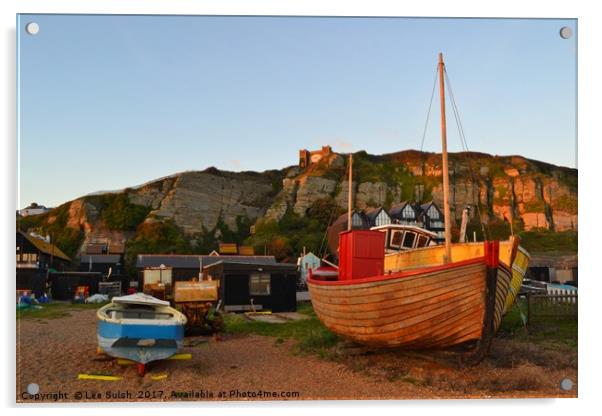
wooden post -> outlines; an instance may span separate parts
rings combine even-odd
[[[531,323],[531,294],[528,292],[526,296],[527,300],[527,327],[529,327]]]
[[[349,159],[349,171],[348,178],[349,182],[348,187],[348,222],[348,228],[347,226],[348,231],[353,229],[352,228],[352,166],[353,164],[352,155],[350,152]]]
[[[459,242],[463,244],[466,240],[466,231],[468,219],[469,211],[469,206],[466,206],[463,211],[460,231]]]
[[[448,263],[452,261],[451,254],[451,219],[449,197],[449,174],[447,148],[446,131],[445,98],[444,73],[444,65],[442,53],[439,53],[439,65],[440,87],[441,122],[442,150],[442,170],[443,182],[444,204],[445,243],[445,258],[444,262]]]

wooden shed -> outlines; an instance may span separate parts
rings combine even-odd
[[[239,261],[219,261],[203,268],[203,277],[220,280],[220,297],[226,311],[232,311],[269,310],[273,312],[287,312],[296,311],[296,285],[298,273],[296,264],[274,263],[251,263]]]
[[[239,261],[243,261],[248,263],[267,264],[277,262],[273,256],[234,256],[220,255],[217,253],[214,255],[187,255],[165,254],[139,254],[137,257],[136,266],[138,274],[139,290],[143,291],[144,272],[148,269],[157,269],[162,267],[171,269],[171,274],[170,281],[175,284],[178,281],[188,281],[194,278],[198,278],[201,267],[210,265],[220,261],[228,261],[232,260]]]
[[[70,263],[71,259],[57,247],[42,238],[19,231],[16,231],[16,289],[27,290],[31,290],[38,298],[47,292],[48,286],[47,278],[49,270],[64,270]]]

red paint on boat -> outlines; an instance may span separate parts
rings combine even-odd
[[[339,234],[339,280],[346,281],[360,279],[365,277],[382,275],[384,271],[385,233],[379,231],[365,230],[350,230]]]
[[[437,266],[426,267],[405,271],[387,274],[383,274],[357,279],[348,280],[326,281],[316,279],[310,276],[307,280],[313,284],[326,285],[352,285],[380,281],[384,281],[392,279],[407,277],[431,273],[459,267],[466,266],[478,263],[486,263],[486,257],[477,257],[479,258],[470,259],[446,264]]]

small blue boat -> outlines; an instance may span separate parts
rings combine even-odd
[[[139,372],[144,375],[145,366],[148,362],[170,358],[183,347],[184,329],[187,319],[182,313],[169,306],[169,302],[160,300],[146,294],[136,293],[136,294],[120,297],[114,297],[111,303],[99,309],[97,313],[98,325],[97,334],[99,347],[106,354],[118,358],[128,359],[137,363]]]

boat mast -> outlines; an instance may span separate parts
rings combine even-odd
[[[439,52],[439,66],[440,88],[441,118],[442,153],[442,170],[443,182],[444,204],[445,243],[445,254],[444,263],[448,263],[452,261],[451,254],[451,219],[449,197],[449,175],[447,150],[446,129],[445,103],[444,68],[443,55]]]
[[[352,230],[352,165],[353,161],[352,159],[352,155],[350,152],[349,157],[349,163],[348,186],[348,212],[347,221],[348,225],[347,229],[348,231]]]

